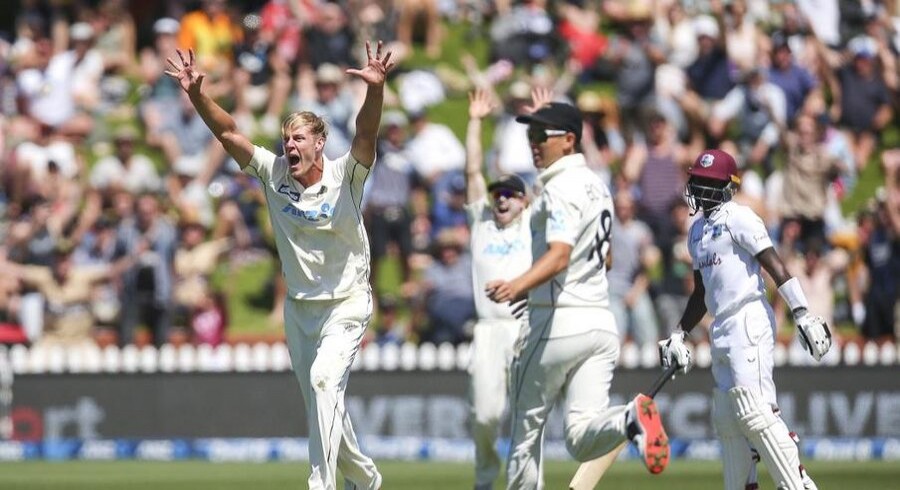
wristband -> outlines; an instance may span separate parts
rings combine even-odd
[[[805,295],[800,285],[799,280],[795,277],[793,277],[785,282],[778,288],[778,292],[788,305],[792,313],[802,308],[803,309],[808,310],[808,303]]]

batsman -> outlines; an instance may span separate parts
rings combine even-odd
[[[756,487],[755,481],[748,484],[748,477],[755,468],[753,451],[758,452],[777,488],[784,490],[816,490],[816,486],[800,463],[796,439],[779,415],[773,378],[775,329],[774,314],[766,298],[761,266],[775,280],[780,294],[791,310],[803,345],[817,362],[828,352],[832,342],[830,331],[822,318],[809,314],[807,300],[797,279],[790,276],[774,247],[762,220],[749,208],[730,200],[740,182],[734,158],[722,150],[707,150],[700,154],[690,169],[686,193],[694,212],[702,211],[702,217],[694,222],[689,232],[688,247],[693,263],[695,286],[678,326],[667,340],[660,342],[660,355],[663,366],[678,365],[684,373],[690,368],[692,356],[683,340],[707,311],[714,317],[710,330],[713,376],[716,384],[713,395],[712,422],[721,443],[726,490],[743,490]]]

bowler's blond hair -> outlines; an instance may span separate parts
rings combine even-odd
[[[290,132],[299,127],[308,127],[313,135],[321,136],[323,138],[327,138],[328,132],[327,124],[323,118],[310,111],[300,111],[289,114],[284,120],[282,126],[282,137],[287,136]]]

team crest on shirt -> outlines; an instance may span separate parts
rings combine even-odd
[[[716,239],[720,237],[722,235],[723,231],[723,226],[720,224],[716,225],[714,225],[712,229],[712,236],[711,234],[712,239]]]
[[[701,158],[699,164],[700,162],[701,167],[707,168],[713,165],[714,161],[714,156],[711,154],[704,154]]]

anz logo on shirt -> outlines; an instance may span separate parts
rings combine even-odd
[[[317,209],[309,209],[305,210],[296,208],[291,204],[287,204],[281,211],[283,212],[310,222],[321,222],[329,219],[334,215],[334,210],[329,203],[324,203]]]
[[[525,245],[521,240],[510,242],[495,242],[486,244],[483,250],[483,254],[488,255],[498,255],[505,256],[515,252],[521,251],[525,249]]]

